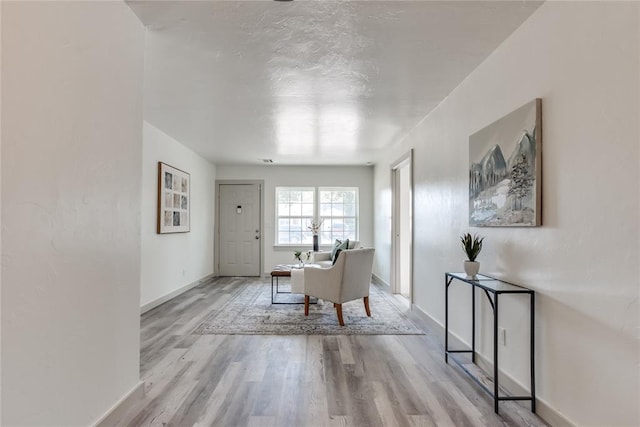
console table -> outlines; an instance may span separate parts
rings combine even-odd
[[[472,363],[476,362],[475,341],[475,289],[481,289],[485,293],[493,312],[493,391],[484,384],[461,363],[453,357],[452,358],[479,386],[493,397],[495,414],[499,411],[498,405],[500,401],[513,400],[531,400],[531,411],[535,413],[536,408],[535,393],[535,366],[534,362],[535,334],[535,296],[534,291],[511,283],[480,274],[474,279],[469,278],[465,273],[445,273],[445,362],[448,363],[449,355],[455,353],[471,353]],[[499,298],[500,294],[522,294],[529,295],[530,303],[530,396],[500,396],[498,374],[499,370],[498,357],[498,332]],[[449,309],[449,288],[454,280],[470,286],[472,293],[471,305],[472,311],[472,341],[470,350],[455,350],[449,349],[448,315]]]

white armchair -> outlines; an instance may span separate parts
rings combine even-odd
[[[364,248],[363,249],[343,250],[339,255],[335,264],[329,268],[321,268],[305,267],[304,272],[305,316],[309,314],[309,300],[310,296],[333,302],[335,307],[340,325],[344,326],[342,311],[342,303],[363,297],[366,314],[371,317],[369,305],[369,289],[371,281],[374,255],[375,248]]]

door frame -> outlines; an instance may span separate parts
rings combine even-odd
[[[409,301],[413,305],[414,299],[413,254],[414,230],[414,193],[413,170],[413,148],[408,151],[391,164],[391,188],[392,192],[391,223],[391,293],[400,293],[401,287],[399,279],[400,275],[400,251],[398,245],[396,236],[400,233],[400,219],[398,214],[400,203],[400,195],[397,189],[399,170],[405,167],[409,167],[409,231],[409,278],[410,282]]]
[[[259,274],[261,278],[264,274],[263,270],[264,260],[264,252],[263,248],[264,244],[264,180],[215,180],[215,195],[214,199],[216,204],[215,210],[214,227],[214,275],[219,277],[220,265],[220,240],[219,242],[220,234],[220,185],[259,185],[259,215],[260,233],[259,256]]]

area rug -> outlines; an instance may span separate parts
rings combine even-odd
[[[425,333],[417,328],[405,315],[400,312],[383,292],[372,285],[370,291],[370,299],[371,317],[367,317],[362,299],[343,303],[344,328],[339,325],[333,303],[321,300],[315,305],[310,305],[309,316],[304,316],[304,304],[284,305],[271,304],[270,283],[254,283],[246,286],[237,293],[222,307],[214,312],[201,324],[195,329],[195,334],[292,335],[421,335]],[[284,295],[293,297],[304,298],[300,295]]]

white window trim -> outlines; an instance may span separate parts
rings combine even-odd
[[[286,248],[306,246],[309,244],[305,243],[292,243],[288,244],[284,243],[279,243],[279,220],[280,218],[278,210],[279,200],[278,195],[280,190],[291,191],[313,191],[313,213],[312,220],[316,219],[318,209],[317,202],[318,196],[317,187],[311,186],[277,186],[275,189],[274,199],[275,205],[275,220],[274,229],[275,233],[274,240],[274,247],[281,247]],[[293,217],[296,218],[307,218],[306,217],[299,217]],[[290,215],[288,218],[292,218]]]
[[[313,221],[318,221],[321,219],[320,212],[320,191],[354,191],[356,195],[356,212],[355,217],[348,216],[342,218],[355,218],[355,228],[356,240],[358,240],[360,235],[359,229],[360,223],[360,210],[359,187],[319,186],[277,186],[275,189],[274,200],[275,204],[274,211],[274,216],[275,220],[274,229],[275,234],[273,248],[287,248],[307,246],[307,243],[294,244],[279,243],[279,217],[278,207],[279,203],[278,196],[280,190],[291,191],[313,191],[313,208],[314,212],[313,217]],[[330,243],[320,243],[320,247],[327,248],[333,245]]]
[[[354,191],[356,196],[356,209],[355,216],[329,217],[333,219],[338,218],[354,218],[355,222],[355,239],[359,241],[359,235],[360,215],[359,210],[360,206],[359,193],[359,187],[338,187],[335,186],[331,187],[318,187],[317,196],[317,203],[316,210],[318,214],[317,217],[320,221],[322,218],[319,213],[320,207],[320,191]],[[331,246],[333,243],[324,243],[323,246]]]

